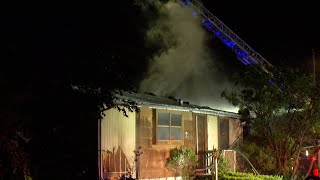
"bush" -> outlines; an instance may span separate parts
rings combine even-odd
[[[241,151],[250,161],[259,172],[265,174],[273,174],[275,171],[276,173],[275,161],[273,151],[272,149],[267,147],[259,146],[256,144],[251,142],[247,142],[245,140],[241,147]]]
[[[219,173],[218,176],[219,180],[281,180],[284,179],[280,176],[264,175],[256,175],[251,173],[247,173],[231,172],[227,172],[223,173]]]
[[[168,158],[167,165],[168,169],[174,172],[175,176],[181,175],[183,178],[184,179],[192,179],[194,175],[195,169],[197,162],[197,158],[195,153],[193,150],[186,147],[182,147],[178,148],[175,148],[170,151],[170,157]]]
[[[218,173],[224,173],[228,171],[229,171],[230,164],[228,159],[224,158],[225,157],[220,156],[218,163]]]

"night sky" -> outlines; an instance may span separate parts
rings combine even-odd
[[[158,47],[146,47],[145,42],[146,34],[153,23],[157,21],[156,9],[149,9],[150,13],[143,13],[139,7],[134,6],[131,0],[114,1],[108,2],[97,1],[88,3],[67,0],[63,1],[18,4],[12,3],[5,8],[11,12],[2,17],[1,36],[5,45],[1,54],[6,61],[2,68],[15,75],[17,80],[23,78],[31,80],[37,79],[41,82],[45,82],[49,79],[53,80],[72,81],[86,78],[89,82],[92,75],[91,71],[98,72],[95,68],[106,66],[113,63],[114,72],[122,71],[125,77],[131,79],[133,86],[138,87],[140,82],[145,78],[148,71],[150,61],[157,55]],[[295,3],[281,4],[270,1],[241,2],[233,1],[216,1],[203,0],[205,6],[236,33],[243,40],[275,66],[282,64],[312,70],[312,48],[319,48],[320,15],[317,11],[318,5],[317,1],[307,1],[303,3]],[[223,72],[233,72],[243,65],[235,57],[234,53],[220,42],[212,33],[208,33],[209,40],[207,46],[212,52],[212,61],[220,61],[224,67]],[[188,32],[188,26],[184,29]]]
[[[306,56],[311,54],[311,47],[319,47],[320,17],[320,13],[318,13],[320,2],[316,1],[311,1],[283,3],[278,3],[271,1],[250,1],[246,2],[238,1],[215,1],[203,0],[205,6],[215,15],[219,18],[237,34],[257,51],[272,62],[276,62],[282,58],[289,58],[290,54],[301,53],[297,56]],[[84,22],[90,14],[97,15],[104,15],[109,14],[107,8],[103,14],[101,5],[108,5],[101,3],[89,3],[87,9],[81,12],[79,8],[83,8],[85,4],[77,3],[69,3],[73,1],[65,1],[61,4],[59,0],[57,3],[51,3],[41,4],[45,8],[35,8],[35,4],[23,4],[16,9],[11,7],[14,13],[23,10],[23,6],[28,8],[32,11],[36,10],[32,16],[28,17],[32,12],[27,13],[22,23],[28,23],[33,18],[42,21],[46,26],[45,17],[50,16],[58,21],[61,20],[67,22],[68,18],[82,14]],[[118,15],[110,13],[110,17],[117,19]],[[63,15],[68,15],[68,17],[61,19]],[[76,18],[77,21],[81,21],[81,18]],[[97,8],[97,12],[94,12],[94,8]],[[58,16],[54,16],[54,13],[58,13]],[[79,22],[72,22],[74,25]],[[46,13],[46,9],[51,11]],[[41,19],[41,14],[45,16]],[[291,55],[294,57],[299,58],[295,55]],[[12,19],[13,22],[18,19]],[[30,29],[26,28],[26,32]],[[26,27],[30,25],[25,24]],[[69,15],[67,12],[70,10]]]
[[[20,62],[29,63],[31,58],[36,65],[42,63],[49,68],[59,67],[65,60],[80,58],[98,56],[102,58],[113,56],[118,57],[122,60],[120,66],[127,69],[127,73],[136,73],[137,79],[141,79],[146,68],[148,59],[155,53],[143,49],[144,31],[138,30],[148,26],[136,9],[125,0],[121,1],[104,2],[100,1],[87,3],[71,1],[62,1],[18,4],[12,3],[4,7],[11,12],[2,17],[1,37],[5,40],[5,48],[2,54],[18,62],[22,66]],[[279,4],[271,1],[219,1],[203,0],[205,6],[254,49],[274,65],[287,64],[300,67],[305,66],[310,67],[312,56],[312,48],[319,48],[320,16],[318,12],[319,1],[292,2]],[[212,47],[222,56],[228,57],[233,56],[232,52],[227,50],[221,43],[221,47]],[[139,68],[137,73],[132,67]],[[232,66],[234,62],[229,62],[228,66]],[[136,52],[137,56],[131,55]]]
[[[312,48],[319,48],[320,34],[320,19],[319,8],[320,2],[316,1],[291,1],[286,3],[282,2],[268,1],[207,1],[205,0],[204,3],[207,8],[237,34],[241,38],[270,62],[275,65],[282,64],[292,65],[300,67],[309,65],[312,58]]]

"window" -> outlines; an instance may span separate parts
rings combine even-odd
[[[158,112],[157,134],[157,140],[162,141],[181,141],[182,139],[182,114],[163,112]]]

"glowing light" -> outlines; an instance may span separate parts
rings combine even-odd
[[[214,30],[212,29],[213,27],[212,23],[206,19],[203,19],[202,22],[203,26],[209,30],[212,31]]]
[[[180,2],[181,6],[186,5],[190,5],[192,3],[190,1],[180,0]]]
[[[309,155],[308,150],[306,150],[305,155],[308,156]]]
[[[315,167],[312,171],[313,176],[314,176],[318,177],[319,175],[318,169],[316,168]]]
[[[225,44],[229,47],[234,47],[236,45],[233,41],[227,40],[225,40]]]
[[[244,65],[248,65],[249,63],[243,59],[241,61]]]
[[[197,14],[197,12],[195,11],[192,13],[195,17]]]
[[[236,49],[235,52],[237,56],[237,57],[242,58],[246,57],[247,55],[245,52],[240,49]]]
[[[203,20],[202,18],[202,25],[207,29],[214,33],[226,46],[230,48],[234,51],[236,55],[244,65],[253,64],[257,64],[252,59],[248,57],[248,54],[237,46],[237,44],[226,36],[225,34],[215,28],[213,24],[208,20],[204,18]]]

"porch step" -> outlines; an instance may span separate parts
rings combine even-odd
[[[209,174],[207,172],[210,168],[211,170],[211,166],[207,166],[207,167],[198,168],[195,170],[195,174],[198,175],[199,174],[200,175],[205,174]]]
[[[198,172],[202,174],[204,174],[200,172],[205,172],[210,169],[214,167],[212,166],[204,166],[206,167],[201,167],[196,169],[196,174]]]
[[[206,169],[204,168],[200,168],[202,169],[197,169],[195,170],[195,174],[198,175],[206,174]]]
[[[210,173],[207,173],[203,174],[198,174],[195,176],[212,176],[212,174]]]

